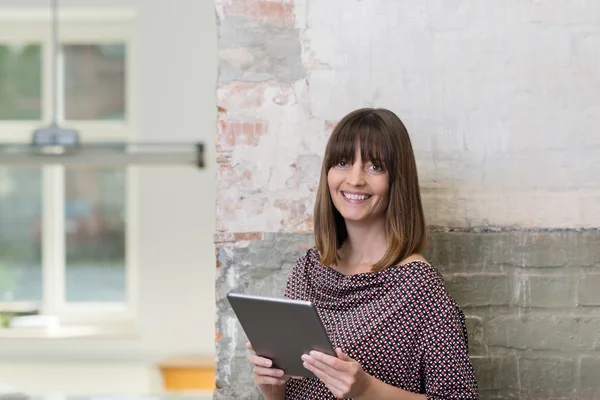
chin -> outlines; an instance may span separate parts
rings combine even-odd
[[[385,215],[381,215],[369,213],[364,213],[340,212],[345,221],[358,222],[372,223],[380,221],[381,219],[385,220]]]
[[[363,215],[349,214],[340,213],[345,220],[356,222],[367,219],[367,217]]]

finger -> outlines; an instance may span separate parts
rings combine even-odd
[[[284,385],[287,381],[287,380],[280,378],[265,376],[257,376],[255,380],[257,384],[262,385],[275,385],[279,386],[280,385]]]
[[[313,357],[308,356],[303,354],[302,359],[303,361],[313,367],[325,373],[335,379],[339,379],[340,375],[343,372],[337,370],[326,363]]]
[[[247,358],[250,363],[256,366],[271,367],[272,365],[272,361],[266,358],[258,356],[254,354],[248,354]]]
[[[354,361],[354,360],[344,353],[341,348],[336,348],[335,350],[337,355],[340,360],[351,362],[349,361]]]
[[[308,356],[313,359],[328,366],[329,368],[340,371],[349,371],[349,363],[338,358],[334,356],[331,356],[327,354],[316,351],[311,351]]]
[[[305,368],[312,372],[316,377],[320,380],[333,392],[342,392],[340,385],[343,384],[336,377],[332,376],[326,372],[322,370],[316,366],[306,361],[303,364]]]
[[[250,341],[246,342],[246,348],[253,351],[253,348],[250,342],[248,342]]]
[[[254,374],[261,377],[274,377],[283,379],[284,377],[284,371],[280,369],[273,368],[269,368],[261,367],[258,366],[253,369]]]

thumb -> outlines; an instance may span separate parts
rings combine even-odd
[[[337,357],[340,359],[344,361],[353,361],[353,359],[351,358],[342,351],[341,348],[337,348],[335,349]]]

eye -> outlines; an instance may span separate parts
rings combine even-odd
[[[373,163],[375,164],[372,164],[368,167],[374,172],[383,172],[384,170],[383,166],[381,164]]]
[[[342,161],[337,162],[336,166],[340,167],[344,167],[348,165],[346,161],[344,160],[340,160]]]

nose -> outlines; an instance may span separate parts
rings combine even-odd
[[[352,167],[347,176],[347,183],[353,186],[359,186],[364,185],[365,182],[364,177],[364,171],[361,165],[361,163],[355,162]]]

